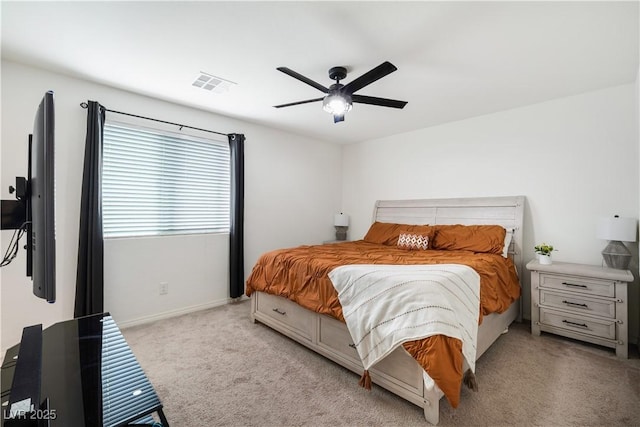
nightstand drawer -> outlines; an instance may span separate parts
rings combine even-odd
[[[544,288],[556,289],[568,291],[607,297],[615,297],[615,282],[606,280],[601,280],[576,276],[560,275],[544,274],[540,274],[540,280],[539,287]]]
[[[563,329],[612,340],[616,338],[616,320],[612,320],[584,317],[567,312],[563,312],[541,307],[540,310],[540,323],[544,325],[552,326]]]
[[[614,319],[616,314],[616,305],[615,301],[602,299],[591,298],[581,295],[573,293],[560,293],[560,292],[541,289],[539,304],[542,306],[559,308],[563,310],[590,315],[603,316]]]

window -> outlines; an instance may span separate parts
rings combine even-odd
[[[108,122],[104,126],[103,179],[103,224],[105,237],[118,237],[215,232],[229,233],[230,191],[230,164],[228,143],[211,139],[198,138],[193,136],[148,129],[127,124]]]

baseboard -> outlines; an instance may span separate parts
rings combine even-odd
[[[231,303],[247,300],[249,298],[243,295],[241,298],[228,298],[220,300],[212,301],[205,303],[168,311],[138,318],[126,321],[119,321],[116,319],[118,326],[121,329],[145,324],[160,320],[166,319],[194,312],[213,308]]]

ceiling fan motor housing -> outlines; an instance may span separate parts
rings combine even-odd
[[[340,93],[342,88],[345,86],[339,83],[333,83],[329,88],[328,94],[331,94]]]

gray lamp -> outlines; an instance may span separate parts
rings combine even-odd
[[[601,218],[598,223],[597,232],[597,238],[610,241],[608,245],[602,250],[603,259],[608,267],[619,269],[627,269],[631,260],[632,255],[626,246],[621,242],[635,242],[637,231],[637,220],[634,218],[623,218],[616,215],[612,217]]]
[[[347,231],[349,223],[349,216],[342,213],[338,213],[340,214],[335,214],[334,219],[334,224],[336,231],[336,240],[342,241],[346,239]]]

